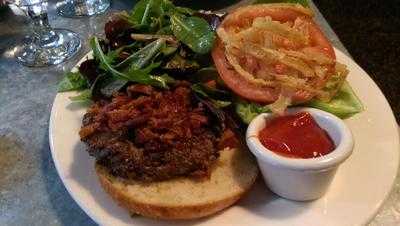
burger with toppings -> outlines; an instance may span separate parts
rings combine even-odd
[[[217,30],[218,40],[212,54],[216,67],[222,79],[229,88],[238,95],[248,100],[270,105],[271,110],[281,112],[289,105],[308,102],[314,98],[328,102],[335,96],[343,84],[348,73],[346,66],[336,61],[335,53],[330,43],[312,19],[313,15],[311,10],[300,5],[288,4],[262,4],[243,7],[229,14],[224,20]]]
[[[70,98],[74,101],[87,101],[92,102],[83,118],[79,135],[87,147],[87,152],[95,158],[95,169],[104,190],[120,205],[132,213],[154,218],[167,219],[189,219],[207,216],[226,208],[238,201],[254,185],[258,172],[257,165],[242,141],[247,124],[257,114],[267,111],[281,113],[293,105],[304,105],[316,107],[343,117],[362,111],[362,106],[345,80],[348,72],[345,66],[337,62],[332,46],[312,19],[313,13],[309,8],[296,4],[260,4],[243,7],[223,16],[173,5],[169,0],[140,0],[130,13],[123,12],[116,15],[105,25],[105,38],[91,37],[92,56],[81,64],[78,71],[68,73],[60,84],[60,91],[80,90],[80,95]]]

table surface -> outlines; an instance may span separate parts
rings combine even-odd
[[[104,23],[113,12],[123,9],[130,9],[135,1],[114,0],[110,10],[103,15],[87,18],[71,19],[56,16],[54,0],[49,3],[49,19],[53,27],[70,29],[79,33],[83,41],[82,50],[72,59],[65,63],[55,66],[43,68],[31,68],[23,67],[15,61],[13,54],[14,47],[29,30],[28,19],[21,15],[14,15],[13,10],[3,10],[0,14],[0,130],[0,225],[96,225],[93,221],[85,214],[73,200],[64,187],[57,173],[50,153],[48,137],[48,126],[51,106],[57,91],[57,84],[62,78],[64,73],[70,70],[84,54],[90,51],[86,39],[92,35],[102,35]],[[369,225],[400,225],[400,181],[399,176],[392,192],[379,213]],[[317,12],[316,19],[334,46],[348,54],[346,50],[318,10],[312,5]]]

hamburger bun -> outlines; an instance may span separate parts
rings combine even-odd
[[[220,156],[215,163],[211,173],[210,178],[202,179],[196,179],[188,177],[179,178],[158,182],[146,182],[122,179],[111,175],[106,168],[96,163],[95,169],[101,184],[105,191],[121,206],[125,208],[130,212],[148,217],[160,219],[189,219],[198,218],[210,215],[222,210],[230,206],[240,199],[253,185],[258,174],[258,170],[257,165],[250,152],[246,149],[225,149],[220,152]]]

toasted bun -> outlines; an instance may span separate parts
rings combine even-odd
[[[96,170],[101,184],[106,192],[121,206],[134,213],[149,217],[163,219],[189,219],[202,217],[210,215],[230,206],[240,199],[251,187],[255,181],[258,173],[258,169],[256,163],[251,155],[247,150],[233,149],[226,149],[221,152],[209,179],[199,180],[188,178],[180,178],[159,182],[142,182],[130,180],[126,180],[110,175],[106,169],[96,163]]]

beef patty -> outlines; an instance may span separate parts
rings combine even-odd
[[[97,162],[109,169],[111,174],[124,178],[146,181],[159,181],[181,176],[188,176],[205,177],[209,175],[211,165],[219,156],[217,145],[219,137],[212,128],[211,121],[204,106],[193,98],[193,94],[188,84],[180,83],[169,90],[158,90],[148,85],[133,85],[128,87],[125,92],[115,94],[110,101],[97,101],[89,108],[83,119],[83,123],[80,133],[81,140],[87,144],[89,154],[95,157]]]

